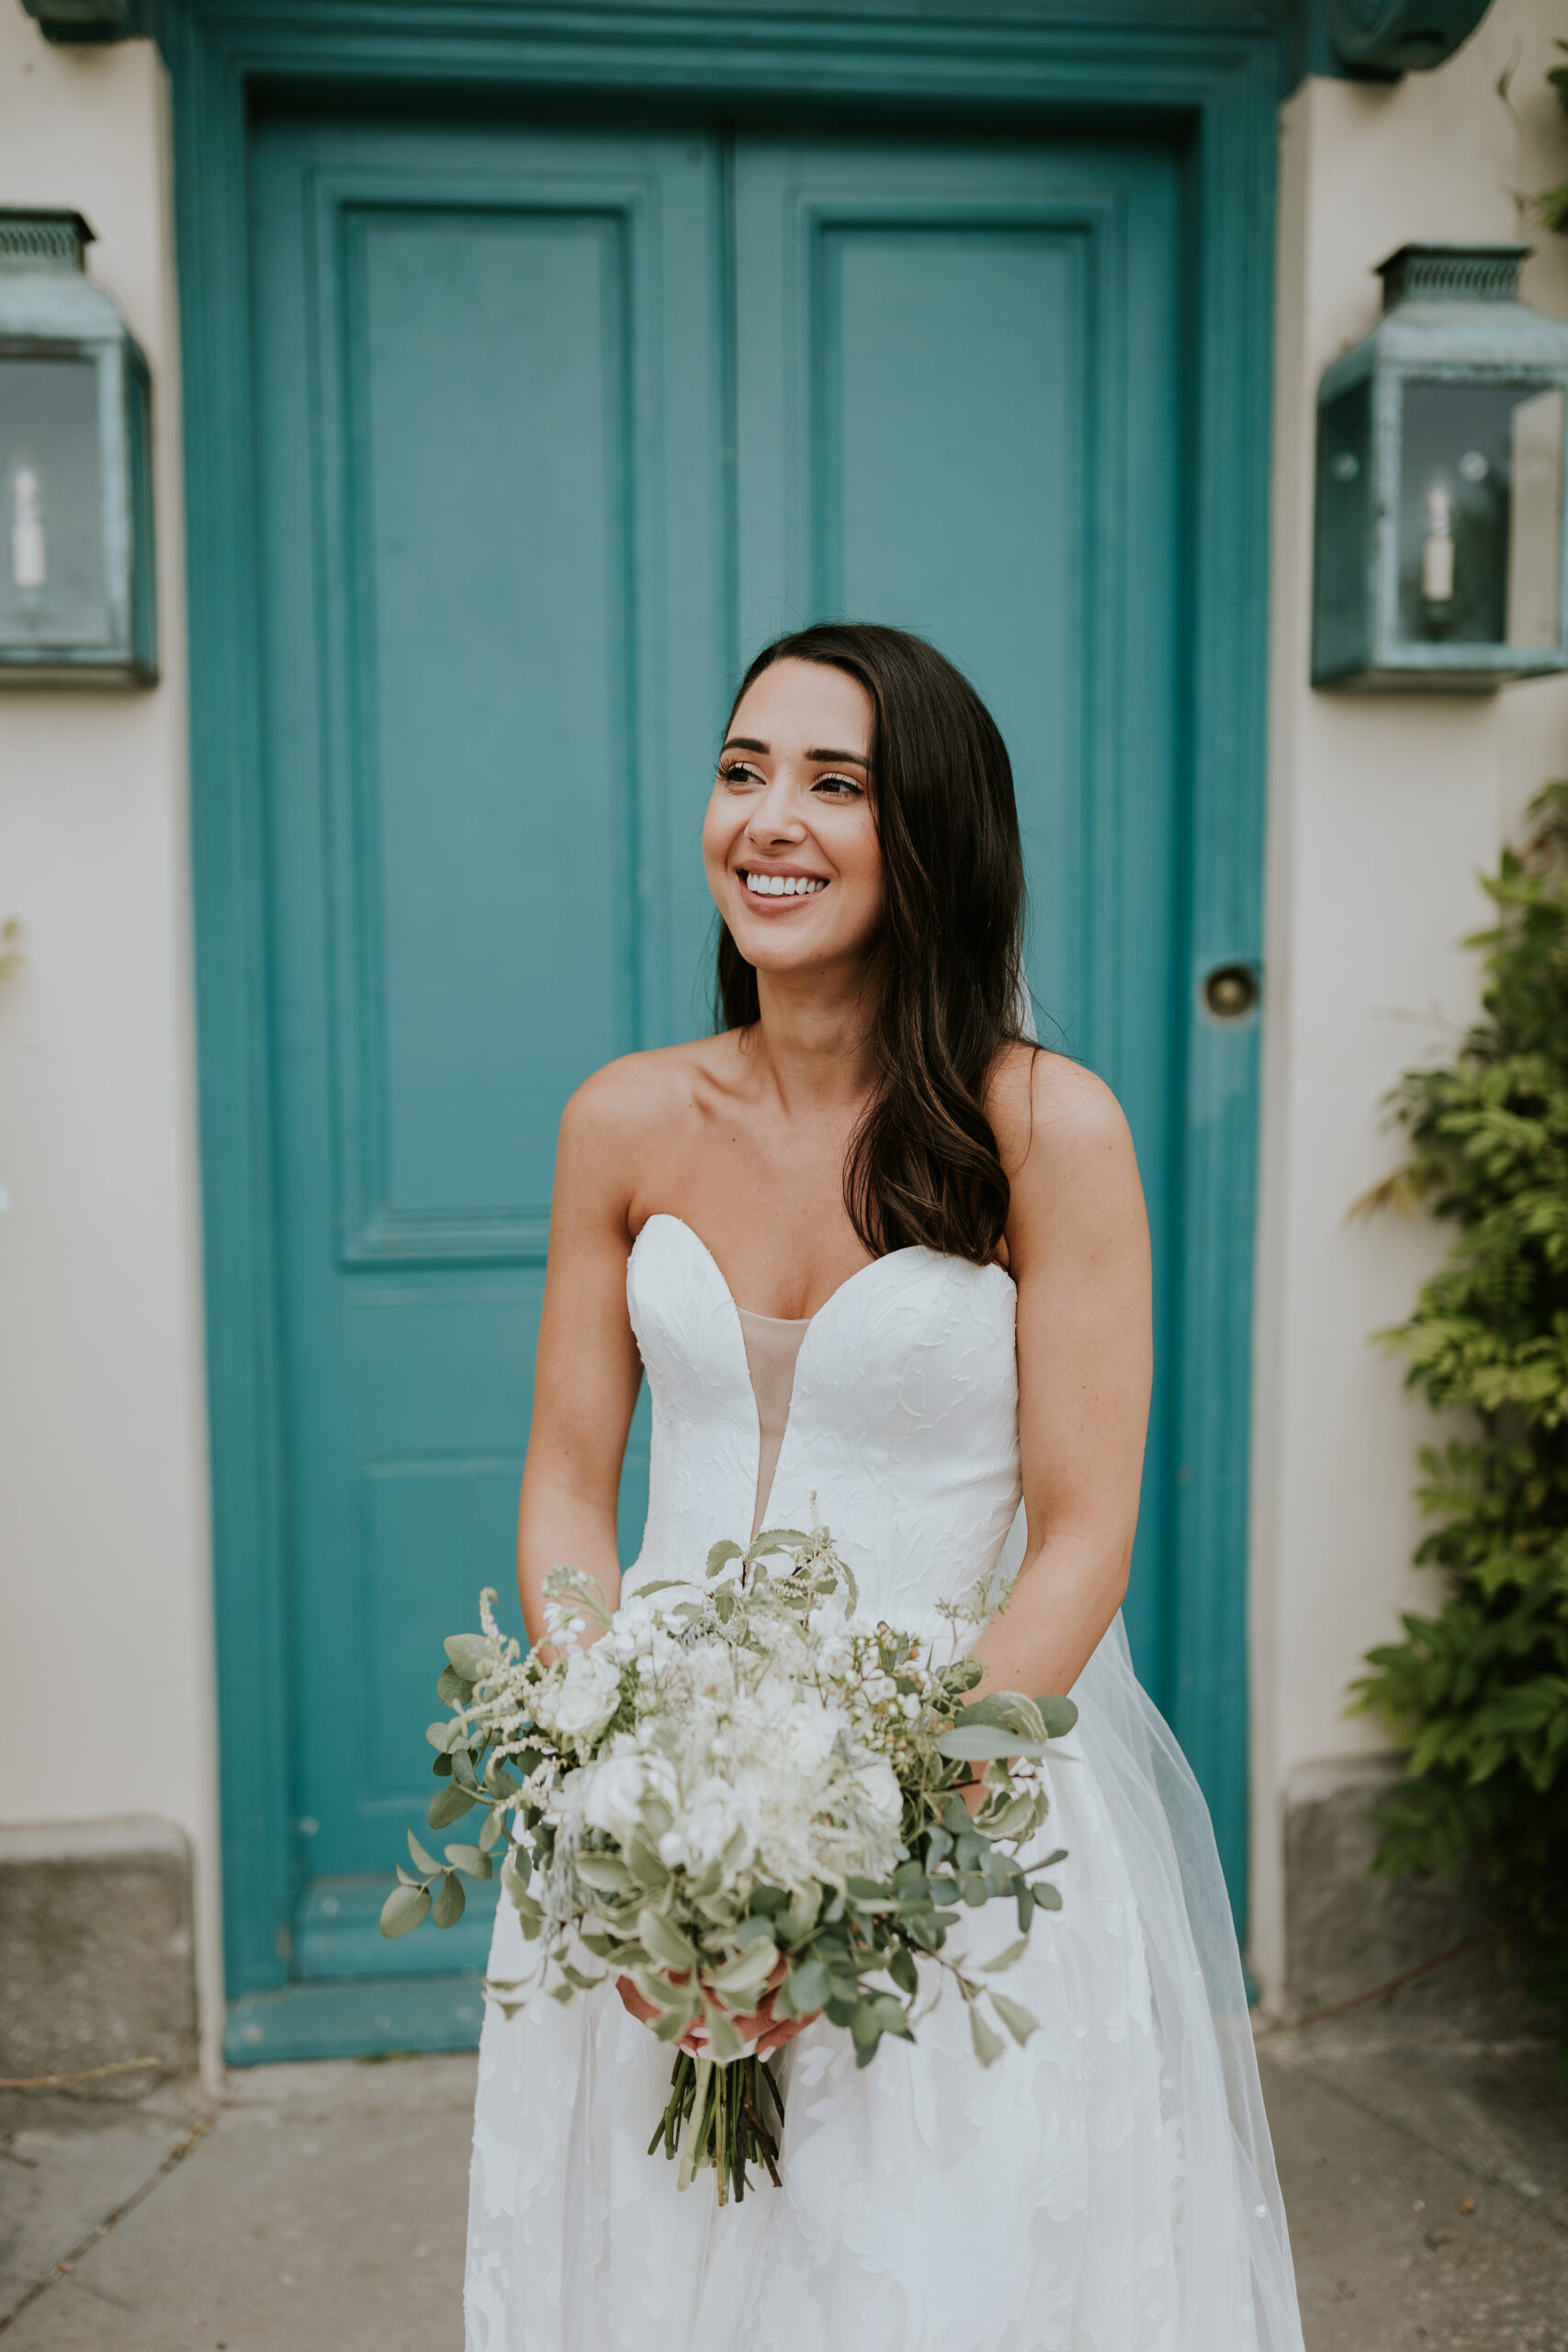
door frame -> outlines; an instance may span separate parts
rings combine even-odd
[[[1032,0],[994,11],[964,0],[839,0],[833,14],[791,0],[163,0],[156,30],[171,73],[185,421],[191,681],[192,840],[226,1958],[231,2062],[473,2038],[421,2009],[417,1978],[377,1986],[374,2026],[354,2017],[354,1989],[290,1984],[288,1939],[296,1878],[288,1784],[288,1566],[267,996],[257,519],[241,489],[255,483],[247,138],[252,102],[274,93],[357,103],[378,95],[633,108],[874,127],[916,119],[926,130],[1159,130],[1183,152],[1190,343],[1185,358],[1192,466],[1185,498],[1183,780],[1187,866],[1180,960],[1190,1001],[1181,1086],[1178,1263],[1168,1268],[1177,1476],[1165,1498],[1176,1588],[1167,1686],[1183,1694],[1187,1750],[1216,1793],[1215,1833],[1239,1894],[1247,1840],[1247,1509],[1259,1037],[1258,1018],[1221,1026],[1203,1011],[1201,978],[1217,965],[1261,966],[1276,110],[1296,62],[1290,0]]]

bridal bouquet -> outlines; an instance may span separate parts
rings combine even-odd
[[[381,1914],[386,1935],[455,1923],[465,1905],[459,1874],[500,1878],[535,1956],[527,1977],[489,1988],[509,2015],[540,1991],[566,2003],[612,1974],[631,1980],[660,2040],[677,2046],[670,2100],[649,2153],[662,2144],[686,2187],[702,2165],[716,2167],[720,2202],[745,2195],[748,2164],[760,2163],[775,2183],[782,2096],[756,2045],[770,2023],[824,2013],[868,2064],[885,2034],[914,2038],[922,1965],[952,1975],[966,2004],[976,2056],[986,2066],[1036,2026],[1021,2005],[972,1975],[946,1950],[964,1906],[1014,1903],[1020,1937],[983,1968],[995,1976],[1018,1961],[1037,1909],[1059,1909],[1060,1893],[1043,1876],[1064,1854],[1024,1866],[1017,1857],[1048,1812],[1038,1761],[1077,1718],[1071,1702],[1007,1693],[965,1704],[982,1669],[964,1657],[935,1664],[931,1645],[862,1615],[852,1573],[822,1529],[765,1531],[744,1554],[733,1542],[714,1546],[702,1579],[642,1586],[612,1614],[592,1581],[561,1567],[547,1581],[547,1644],[525,1655],[497,1628],[491,1591],[481,1597],[482,1634],[451,1637],[437,1691],[454,1712],[428,1730],[441,1786],[428,1810],[434,1829],[484,1809],[478,1842],[447,1845],[440,1863],[409,1833],[412,1860]],[[973,1815],[962,1793],[979,1775],[984,1792]],[[972,1614],[953,1607],[951,1649]]]

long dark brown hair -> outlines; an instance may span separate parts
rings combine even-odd
[[[859,681],[874,706],[870,796],[885,872],[885,913],[874,951],[873,1094],[847,1153],[843,1196],[856,1232],[874,1257],[912,1243],[985,1264],[995,1258],[1009,1212],[1010,1185],[982,1101],[998,1051],[1020,1035],[1025,882],[1010,762],[998,727],[970,683],[924,639],[898,629],[869,624],[821,624],[781,638],[761,650],[746,673],[730,716],[761,673],[787,658],[837,668]],[[757,973],[720,925],[716,1013],[721,1028],[744,1028],[760,1018]]]

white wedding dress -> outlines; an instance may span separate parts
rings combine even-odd
[[[681,2194],[673,2164],[646,2152],[667,2098],[671,2057],[604,1986],[564,2007],[543,1998],[509,2022],[492,2007],[482,2029],[465,2293],[468,2352],[1302,2352],[1290,2252],[1258,2088],[1236,1947],[1205,1807],[1170,1735],[1135,1682],[1119,1620],[1077,1683],[1078,1727],[1052,1768],[1048,1847],[1066,1846],[1060,1913],[1038,1917],[1024,1958],[1002,1982],[1040,2020],[1040,2030],[986,2071],[974,2059],[962,2001],[949,1989],[911,2045],[890,2041],[859,2071],[849,2037],[819,2019],[784,2052],[783,2183],[719,2211],[711,2173]],[[1001,1562],[1020,1501],[1014,1287],[1006,1272],[912,1247],[874,1261],[837,1291],[806,1329],[767,1512],[768,1524],[808,1526],[814,1505],[858,1577],[863,1603],[898,1626],[946,1635],[933,1605],[985,1584]],[[751,1528],[761,1437],[739,1314],[715,1260],[683,1222],[658,1214],[642,1229],[628,1262],[628,1305],[652,1395],[650,1504],[642,1554],[625,1582],[697,1572],[711,1543]],[[992,1905],[954,1933],[976,1960],[1017,1937],[1011,1905]],[[502,1901],[490,1966],[498,1980],[521,1974],[524,1950],[514,1912]]]

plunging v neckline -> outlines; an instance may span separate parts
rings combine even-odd
[[[762,1317],[766,1320],[802,1322],[809,1330],[845,1292],[881,1267],[903,1257],[942,1254],[927,1250],[923,1244],[907,1245],[872,1260],[847,1276],[810,1317],[796,1318]],[[741,1308],[712,1250],[692,1226],[675,1213],[657,1211],[650,1214],[633,1240],[633,1250],[649,1226],[660,1220],[673,1224],[684,1232],[710,1266],[738,1318]]]
[[[788,1441],[799,1388],[802,1361],[822,1318],[856,1284],[896,1259],[939,1254],[926,1250],[922,1245],[909,1245],[871,1261],[840,1283],[811,1317],[800,1318],[761,1317],[772,1322],[791,1322],[800,1328],[800,1343],[795,1354],[789,1406],[784,1420],[767,1491],[754,1510],[754,1533],[765,1521],[766,1510]],[[672,1212],[654,1212],[646,1219],[633,1243],[634,1252],[650,1226],[662,1218],[682,1231],[711,1270],[728,1307],[744,1364],[755,1432],[754,1485],[760,1484],[763,1442],[762,1417],[746,1345],[742,1311],[713,1251],[691,1225]]]

